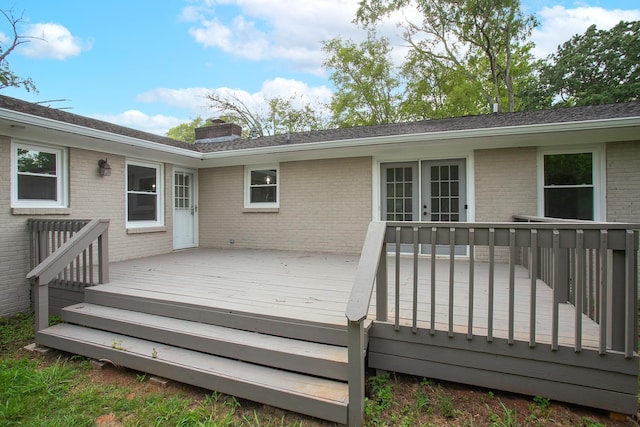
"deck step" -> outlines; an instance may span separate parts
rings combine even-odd
[[[321,343],[342,346],[347,346],[347,333],[346,322],[342,325],[308,321],[286,317],[286,313],[277,316],[263,315],[235,310],[200,305],[197,300],[175,296],[172,300],[164,299],[156,293],[146,290],[134,289],[109,285],[99,285],[85,289],[85,302],[100,305],[203,323],[302,340],[310,340]],[[366,328],[370,326],[371,322],[367,322]]]
[[[106,360],[117,365],[209,389],[304,414],[343,424],[347,424],[348,398],[348,387],[346,383],[281,370],[216,356],[152,341],[66,323],[62,323],[38,332],[36,338],[39,344],[101,360]]]
[[[61,313],[63,321],[174,346],[263,365],[316,376],[347,381],[347,351],[346,347],[303,341],[207,324],[86,303],[81,303],[64,308]]]

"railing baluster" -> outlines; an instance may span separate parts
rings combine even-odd
[[[574,344],[574,348],[576,352],[582,351],[582,318],[584,309],[583,305],[585,278],[585,266],[584,239],[584,230],[576,230],[576,261],[577,274],[574,278],[575,307]]]
[[[401,227],[396,227],[396,243],[395,266],[395,330],[398,331],[399,330],[400,308],[400,260],[401,246],[400,242],[401,238]]]
[[[608,282],[608,230],[600,230],[600,264],[601,264],[599,280],[600,297],[598,311],[599,309],[599,317],[600,321],[599,354],[602,355],[606,354],[607,349],[608,319],[608,286],[610,286]]]
[[[454,337],[454,289],[455,285],[454,281],[455,271],[455,228],[450,228],[450,234],[449,238],[450,242],[449,249],[450,255],[449,282],[449,322],[448,333],[449,337]]]
[[[493,329],[494,307],[494,279],[495,269],[494,271],[495,263],[495,228],[489,228],[489,260],[488,295],[488,297],[487,342],[493,342]]]
[[[88,284],[89,286],[93,286],[95,281],[94,277],[93,262],[94,255],[94,251],[93,242],[89,247],[89,265],[88,263],[89,271],[89,280]]]
[[[431,231],[431,299],[430,310],[431,308],[430,317],[430,334],[433,335],[435,334],[435,325],[436,303],[436,252],[437,228],[432,226]]]
[[[413,310],[412,329],[412,333],[417,333],[417,318],[418,296],[418,266],[419,244],[419,240],[418,227],[413,227],[413,303],[412,312]]]
[[[554,257],[553,267],[552,314],[552,327],[551,350],[558,350],[558,338],[559,316],[559,292],[561,276],[565,266],[561,266],[561,258],[559,241],[560,235],[559,230],[555,229],[553,231],[553,241],[552,245],[553,249],[553,259]]]
[[[538,273],[537,269],[538,245],[538,230],[531,228],[530,235],[531,268],[530,275],[530,308],[529,331],[529,347],[535,347],[536,343],[536,322],[537,300],[537,277]]]
[[[508,317],[508,344],[514,344],[515,306],[515,274],[516,252],[516,238],[515,229],[509,229],[509,254],[510,252],[509,261],[509,297],[508,308],[509,312]]]
[[[469,252],[469,292],[468,301],[468,322],[467,339],[470,340],[473,338],[473,328],[474,306],[474,283],[475,271],[474,273],[475,260],[474,256],[475,252],[475,230],[471,227],[468,232]]]
[[[625,303],[625,358],[632,358],[637,348],[637,336],[636,332],[637,322],[637,300],[636,289],[634,285],[637,272],[636,267],[637,253],[635,249],[635,234],[638,231],[626,230],[625,251]]]

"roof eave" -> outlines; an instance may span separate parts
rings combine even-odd
[[[276,155],[296,152],[301,154],[316,151],[326,153],[327,150],[339,150],[365,148],[370,149],[377,146],[420,142],[421,144],[438,143],[449,143],[454,140],[467,144],[471,141],[476,140],[481,144],[491,138],[502,138],[512,136],[540,135],[555,133],[602,130],[610,130],[634,127],[640,127],[640,117],[624,117],[626,118],[603,119],[568,122],[522,125],[476,129],[469,129],[381,136],[291,144],[221,151],[204,153],[203,158],[210,166],[216,163],[230,164],[230,160],[248,158],[255,156]],[[482,148],[499,148],[499,144],[494,144]]]

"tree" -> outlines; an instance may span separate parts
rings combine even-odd
[[[583,35],[577,34],[560,46],[555,53],[549,56],[540,73],[540,86],[531,89],[534,94],[557,106],[589,105],[632,101],[640,99],[640,21],[628,22],[622,21],[610,30],[598,30],[595,25],[590,26]]]
[[[367,39],[357,45],[353,41],[336,38],[323,42],[323,50],[325,54],[324,67],[330,70],[330,80],[334,83],[336,90],[332,97],[331,108],[334,123],[341,127],[347,127],[397,122],[405,119],[402,108],[403,98],[403,83],[399,71],[395,69],[390,56],[392,48],[387,38],[377,38],[375,31],[371,30],[367,32]]]
[[[195,129],[204,126],[208,120],[204,120],[202,117],[198,116],[198,117],[189,122],[178,125],[168,130],[165,135],[170,138],[180,141],[191,143],[195,142]]]
[[[9,66],[7,58],[15,49],[19,45],[30,42],[33,37],[20,35],[17,27],[23,20],[23,16],[15,17],[12,9],[7,10],[0,10],[10,28],[10,33],[7,37],[9,42],[0,44],[0,90],[10,87],[22,87],[28,92],[32,91],[37,92],[36,86],[31,78],[22,78],[12,72]]]
[[[515,97],[518,89],[518,80],[524,77],[513,72],[517,70],[525,75],[532,72],[532,66],[524,66],[533,60],[530,52],[533,45],[526,42],[537,22],[532,15],[526,16],[521,12],[519,0],[361,0],[355,22],[368,26],[373,25],[383,17],[413,4],[421,13],[422,21],[418,23],[407,20],[402,25],[404,29],[404,38],[412,49],[410,62],[422,69],[437,82],[443,82],[442,77],[448,74],[462,75],[477,88],[471,93],[481,93],[483,98],[481,102],[486,110],[495,103],[500,110],[515,111],[517,104]]]
[[[280,97],[264,98],[260,105],[252,108],[238,96],[230,92],[215,91],[206,97],[209,102],[209,107],[221,114],[223,119],[241,126],[245,137],[254,136],[263,136],[323,129],[327,127],[327,122],[320,112],[308,103],[302,102],[295,94],[287,98]]]

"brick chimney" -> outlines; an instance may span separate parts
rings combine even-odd
[[[195,129],[195,143],[207,143],[225,141],[240,138],[242,133],[242,129],[239,125],[232,123],[228,123],[220,119],[211,119],[207,121],[210,124]]]

